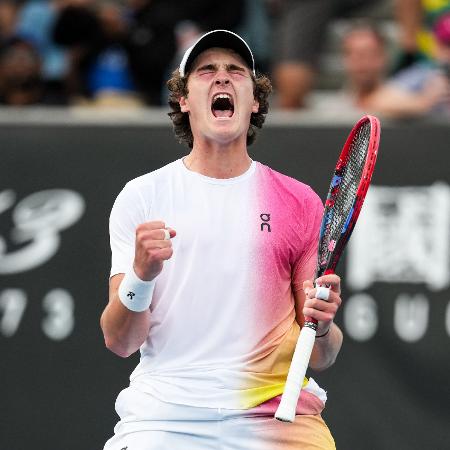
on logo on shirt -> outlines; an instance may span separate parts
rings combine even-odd
[[[271,232],[271,227],[269,222],[270,220],[270,214],[268,213],[262,213],[261,215],[260,213],[260,218],[262,221],[260,225],[261,232],[262,230],[263,232],[265,228],[263,227],[267,227],[267,231],[270,232]]]

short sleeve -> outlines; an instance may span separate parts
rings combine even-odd
[[[116,198],[110,216],[109,224],[111,255],[112,255],[110,276],[120,273],[124,273],[129,270],[133,263],[135,251],[135,235],[137,226],[146,221],[146,213],[143,201],[136,187],[128,183]]]
[[[303,281],[313,278],[316,270],[318,241],[323,212],[323,204],[319,197],[311,189],[310,194],[306,200],[304,234],[304,245],[302,250],[294,264],[293,271],[292,282],[293,290],[297,291],[302,289]]]

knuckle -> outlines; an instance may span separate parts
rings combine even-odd
[[[157,240],[158,238],[157,232],[154,230],[150,230],[148,234],[148,238],[153,241],[153,240]]]
[[[165,223],[163,221],[157,220],[159,221],[155,221],[151,222],[153,230],[154,229],[166,228],[165,227]]]
[[[160,240],[158,244],[158,245],[160,249],[165,249],[170,248],[170,244],[169,241],[164,240]]]

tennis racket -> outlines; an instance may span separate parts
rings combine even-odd
[[[367,115],[363,117],[355,124],[346,141],[337,163],[326,200],[319,238],[317,265],[315,278],[323,275],[334,273],[335,269],[354,228],[370,183],[376,160],[380,137],[380,123],[376,117]],[[315,340],[317,325],[317,320],[305,316],[305,322],[300,333],[293,356],[280,404],[274,416],[279,420],[289,422],[294,422],[297,404]],[[325,287],[318,287],[316,298],[328,299],[329,289]]]

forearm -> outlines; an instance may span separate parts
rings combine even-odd
[[[136,229],[136,240],[135,258],[132,266],[127,273],[117,273],[110,278],[109,287],[109,302],[100,319],[100,323],[104,336],[106,347],[120,356],[127,357],[138,350],[147,338],[150,328],[150,306],[156,279],[163,267],[163,262],[171,257],[173,252],[170,239],[176,236],[175,230],[166,227],[162,221],[154,221],[139,225]]]
[[[423,12],[422,11],[422,6],[420,0],[396,0],[395,5],[395,12],[400,31],[400,42],[404,50],[410,52],[414,52],[416,49],[416,37],[421,25]]]
[[[341,330],[336,324],[332,323],[329,332],[325,335],[321,337],[316,337],[315,343],[312,352],[309,365],[311,369],[319,371],[328,368],[334,363],[342,345],[343,337]]]
[[[111,298],[109,303],[102,314],[100,322],[104,337],[106,347],[113,352],[122,357],[127,357],[136,352],[146,339],[148,335],[150,324],[150,311],[137,312],[131,311],[123,305],[119,299],[118,294],[114,294]]]
[[[432,109],[434,105],[437,105],[444,94],[440,92],[435,93],[429,91],[425,91],[421,93],[411,93],[401,89],[388,86],[379,91],[377,95],[373,97],[370,107],[374,112],[381,114],[386,117],[393,118],[404,118],[421,116],[427,113]],[[436,90],[440,88],[437,85]]]

